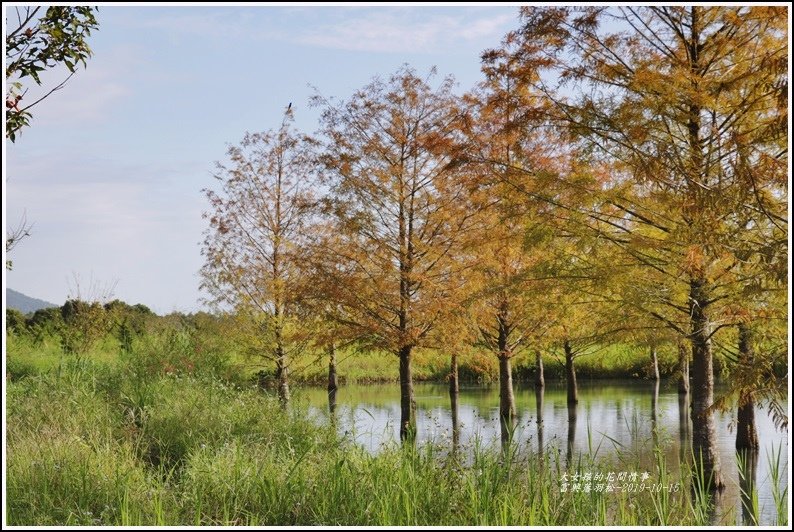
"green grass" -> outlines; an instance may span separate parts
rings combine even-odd
[[[272,396],[254,386],[251,365],[218,339],[195,338],[175,330],[136,339],[131,353],[121,353],[114,338],[107,338],[79,358],[63,355],[58,341],[46,337],[39,342],[7,335],[7,521],[16,525],[336,525],[701,525],[710,522],[710,499],[690,492],[691,477],[686,464],[671,470],[658,453],[655,478],[664,484],[682,478],[682,490],[638,493],[561,492],[559,478],[566,465],[558,455],[516,457],[481,448],[467,449],[463,463],[446,456],[446,449],[391,447],[373,456],[310,419],[305,403],[296,402],[286,412]],[[615,346],[576,361],[580,376],[641,375],[648,354],[626,346]],[[347,383],[397,380],[397,359],[387,352],[358,354],[339,352],[339,376]],[[495,380],[495,358],[473,350],[458,353],[462,378]],[[446,355],[418,349],[413,363],[416,380],[444,380],[449,363]],[[573,467],[580,472],[641,469],[640,452],[594,461],[582,456]],[[294,362],[293,381],[325,383],[328,360],[307,354]],[[780,451],[771,455],[778,525],[786,522],[788,488],[780,490]],[[529,357],[518,357],[515,366],[517,375],[528,378]],[[555,378],[559,364],[546,360],[547,377]],[[663,368],[675,365],[670,353],[659,352]]]
[[[556,452],[541,458],[475,448],[461,453],[461,461],[436,448],[403,449],[396,445],[374,455],[339,439],[331,430],[312,420],[301,404],[284,411],[273,397],[252,387],[238,387],[208,375],[155,374],[143,378],[124,363],[108,364],[85,360],[58,365],[59,370],[21,377],[7,384],[7,521],[14,525],[444,525],[701,525],[708,522],[707,504],[691,499],[686,469],[679,492],[609,493],[561,492],[560,476],[567,466]],[[641,469],[636,457],[631,456],[595,461],[583,456],[567,473]],[[663,483],[674,481],[660,453],[654,478]]]
[[[255,382],[260,371],[273,375],[275,369],[272,363],[264,359],[244,356],[240,350],[214,335],[204,332],[191,333],[176,329],[136,337],[131,354],[120,354],[119,341],[109,335],[81,357],[112,366],[123,365],[142,375],[165,373],[194,374],[199,373],[220,375],[223,379],[241,384]],[[626,344],[604,346],[595,352],[576,359],[577,375],[582,378],[646,378],[650,373],[650,357],[647,350]],[[58,339],[46,336],[36,344],[30,337],[7,334],[7,371],[12,379],[54,371],[73,358],[63,354]],[[341,384],[384,382],[397,382],[399,378],[397,356],[383,351],[358,352],[352,349],[340,349],[337,355],[337,371]],[[495,355],[473,348],[458,351],[459,373],[462,382],[498,382],[498,364]],[[446,382],[450,361],[449,353],[417,348],[413,354],[412,370],[415,381]],[[291,360],[290,379],[296,383],[324,385],[327,381],[328,357],[310,350]],[[521,353],[513,359],[514,381],[531,381],[534,377],[534,354]],[[665,346],[658,349],[661,377],[669,377],[675,373],[677,361],[674,346]],[[564,367],[561,360],[551,354],[544,354],[545,376],[549,379],[564,379]]]
[[[72,361],[77,357],[64,354],[58,338],[50,336],[45,337],[39,342],[34,342],[30,337],[6,334],[6,367],[8,375],[13,379],[55,371],[60,367]],[[97,362],[107,364],[116,364],[119,358],[117,344],[112,338],[106,337],[87,353],[80,357]]]
[[[605,347],[590,355],[582,356],[576,359],[577,375],[583,378],[647,378],[651,373],[650,355],[646,350],[623,344]],[[348,383],[397,382],[399,377],[396,355],[384,352],[357,353],[343,350],[339,355],[337,369],[341,382]],[[498,380],[498,360],[491,354],[474,349],[468,349],[458,353],[459,373],[462,381],[494,382]],[[412,365],[414,379],[418,381],[445,381],[449,372],[450,357],[448,353],[417,349],[414,353]],[[325,384],[327,377],[327,358],[308,353],[294,361],[292,377],[297,381],[312,384]],[[527,353],[517,355],[513,362],[514,380],[533,380],[535,371],[534,357]],[[663,377],[674,375],[677,363],[676,354],[672,349],[660,348],[659,353],[660,372]],[[552,355],[544,355],[545,376],[552,379],[564,379],[564,362]]]
[[[786,526],[788,523],[788,486],[781,490],[781,472],[785,469],[781,463],[782,447],[780,447],[771,449],[768,457],[770,468],[770,481],[772,484],[772,497],[774,502],[776,513],[776,526]]]

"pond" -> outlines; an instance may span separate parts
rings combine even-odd
[[[652,471],[654,441],[658,442],[672,471],[687,456],[688,450],[680,444],[688,440],[691,429],[687,416],[679,415],[688,409],[673,383],[662,382],[656,394],[654,383],[632,380],[584,381],[579,383],[579,403],[574,413],[568,410],[564,383],[548,382],[542,397],[537,396],[532,384],[515,384],[517,420],[514,438],[520,453],[559,450],[562,460],[588,455],[610,460],[621,454],[636,457]],[[339,432],[373,452],[399,441],[400,397],[398,383],[372,385],[344,385],[338,390],[335,417]],[[500,445],[498,385],[467,385],[462,383],[458,403],[458,430],[455,435],[462,449]],[[781,491],[787,487],[788,453],[788,435],[786,430],[778,430],[765,410],[759,408],[755,414],[761,448],[757,459],[756,480],[760,524],[774,523],[776,511],[772,494],[771,467],[772,451],[780,449]],[[447,386],[442,384],[415,383],[418,443],[432,443],[442,448],[450,448],[453,434],[452,412]],[[726,489],[719,501],[715,522],[741,523],[742,513],[739,469],[735,451],[735,432],[731,428],[734,412],[715,414],[719,450]],[[328,419],[328,399],[325,390],[318,388],[304,388],[299,392],[322,419]]]

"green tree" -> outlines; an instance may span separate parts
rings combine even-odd
[[[6,136],[13,142],[21,129],[29,124],[31,116],[30,109],[64,86],[75,72],[79,64],[86,66],[86,61],[92,54],[87,42],[92,30],[99,28],[95,15],[96,8],[84,6],[56,6],[38,7],[14,7],[12,16],[6,18],[6,80],[7,84],[6,103]],[[30,103],[24,101],[27,90],[25,83],[29,77],[38,85],[42,85],[40,73],[59,65],[65,66],[71,72],[66,79],[57,84],[42,96]]]
[[[61,329],[63,322],[59,306],[49,308],[36,310],[33,315],[26,319],[26,326],[33,338],[34,343],[41,344],[47,336],[56,336]]]
[[[27,332],[26,320],[24,314],[18,310],[13,308],[6,308],[6,332],[12,332],[18,335]]]
[[[108,303],[104,304],[104,308],[112,325],[114,333],[119,342],[119,345],[123,353],[129,354],[132,352],[134,339],[144,334],[152,321],[156,316],[148,307],[142,304],[130,305],[118,299],[114,299]]]

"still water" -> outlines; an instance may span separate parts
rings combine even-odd
[[[618,464],[621,456],[634,458],[652,470],[654,441],[664,452],[670,470],[687,457],[688,449],[682,446],[690,438],[691,426],[685,413],[689,407],[681,399],[673,383],[662,383],[657,392],[653,383],[627,380],[580,382],[579,402],[575,412],[568,409],[564,384],[548,382],[542,396],[537,395],[532,385],[515,385],[517,423],[514,439],[521,452],[559,452],[562,459],[576,460],[579,455],[592,455]],[[335,415],[339,432],[372,452],[399,441],[400,398],[398,384],[342,385],[337,393]],[[454,436],[463,450],[475,446],[500,446],[500,438],[498,385],[461,385],[457,411],[458,429]],[[760,524],[773,524],[776,513],[772,492],[771,467],[772,450],[780,450],[781,493],[786,488],[788,472],[788,432],[777,429],[765,410],[757,409],[756,420],[761,449],[758,455],[755,483],[757,492]],[[416,383],[418,444],[431,442],[440,447],[449,447],[453,439],[453,419],[447,385]],[[731,426],[734,413],[715,413],[715,419],[722,470],[726,486],[713,524],[742,524],[740,477],[735,451],[735,434]],[[328,419],[328,397],[324,389],[306,388],[300,392],[321,419]]]

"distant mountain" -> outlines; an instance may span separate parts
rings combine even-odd
[[[57,305],[38,299],[27,296],[26,295],[8,288],[6,290],[6,306],[9,308],[13,308],[18,310],[25,314],[44,308],[58,307]]]

